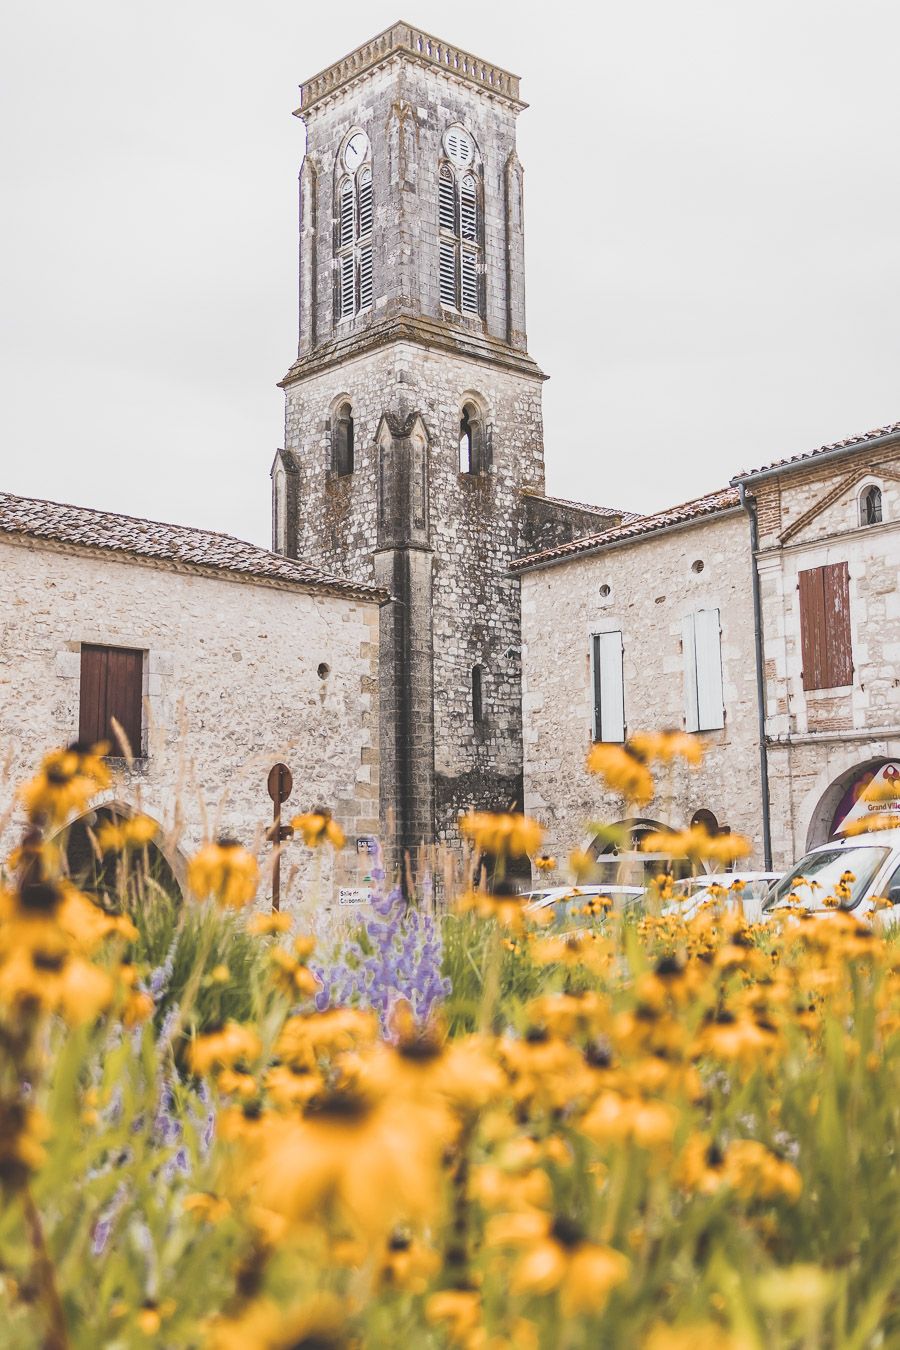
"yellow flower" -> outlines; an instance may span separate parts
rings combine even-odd
[[[535,857],[534,862],[535,868],[539,871],[551,871],[555,869],[557,865],[556,858],[543,853]]]
[[[671,1143],[677,1123],[677,1113],[673,1107],[661,1101],[627,1096],[611,1090],[601,1094],[580,1122],[580,1131],[600,1144],[635,1142],[639,1147],[650,1150],[658,1149]]]
[[[134,1027],[145,1021],[152,1016],[155,1008],[154,1000],[149,993],[142,991],[131,991],[128,996],[122,1010],[122,1021],[126,1027]]]
[[[188,1049],[188,1062],[194,1074],[203,1075],[215,1069],[233,1066],[240,1061],[251,1062],[258,1058],[262,1048],[259,1036],[252,1027],[244,1026],[234,1021],[230,1021],[219,1028],[211,1028],[193,1040]]]
[[[11,1191],[19,1189],[27,1182],[29,1175],[43,1164],[46,1155],[43,1144],[49,1133],[47,1122],[39,1112],[19,1101],[0,1101],[0,1188],[4,1187]]]
[[[562,1316],[566,1318],[601,1311],[613,1289],[627,1279],[631,1264],[623,1254],[609,1247],[589,1241],[580,1225],[565,1217],[533,1212],[498,1217],[487,1224],[486,1239],[488,1245],[522,1246],[526,1249],[513,1271],[509,1286],[513,1293],[545,1295],[558,1291]]]
[[[663,853],[673,857],[687,857],[693,861],[710,860],[725,864],[749,855],[752,846],[744,836],[728,833],[713,836],[702,826],[693,826],[683,831],[663,831],[646,834],[641,842],[643,851]]]
[[[154,839],[158,831],[157,823],[145,815],[137,815],[127,819],[115,821],[107,820],[102,823],[97,832],[97,843],[102,853],[123,851],[127,849],[144,847]]]
[[[668,763],[678,757],[695,766],[701,764],[706,747],[695,735],[679,730],[635,733],[630,737],[627,745],[646,761],[660,760]]]
[[[52,825],[63,825],[72,813],[82,813],[96,794],[108,786],[111,780],[109,770],[102,757],[108,750],[106,743],[93,746],[75,743],[64,749],[55,751],[46,756],[36,777],[21,787],[20,795],[29,817],[35,821],[45,821]]]
[[[378,1280],[381,1287],[388,1290],[402,1290],[417,1294],[423,1294],[431,1278],[440,1269],[441,1259],[437,1252],[417,1242],[409,1231],[401,1228],[394,1231],[389,1238],[381,1259]]]
[[[383,1238],[398,1224],[433,1216],[440,1195],[439,1176],[444,1151],[454,1132],[450,1115],[437,1104],[425,1104],[347,1082],[311,1099],[301,1119],[285,1115],[268,1115],[236,1176],[241,1189],[249,1191],[260,1206],[300,1223],[320,1218],[334,1206],[343,1222],[351,1221],[364,1235]]]
[[[646,804],[652,799],[655,790],[652,777],[644,759],[627,745],[622,746],[609,743],[597,743],[588,752],[587,767],[590,772],[602,777],[611,790],[638,804]]]
[[[456,1345],[473,1343],[472,1338],[481,1329],[481,1298],[479,1293],[472,1289],[446,1289],[430,1295],[425,1305],[426,1320],[433,1325],[445,1325],[451,1343]]]
[[[215,1225],[231,1213],[231,1206],[228,1200],[208,1192],[196,1192],[184,1197],[183,1206],[185,1211],[192,1214],[199,1220]]]
[[[271,950],[270,956],[275,972],[276,981],[288,998],[305,997],[312,997],[318,992],[320,984],[313,972],[304,964],[296,960],[293,955],[282,947],[275,946]]]
[[[195,896],[202,901],[211,897],[222,907],[241,908],[250,903],[255,895],[258,883],[258,865],[255,857],[235,840],[221,837],[217,842],[205,845],[188,863],[188,884]]]
[[[273,912],[271,913],[256,913],[249,918],[246,926],[249,933],[260,936],[267,936],[274,935],[289,931],[292,925],[293,921],[289,914],[281,912]]]
[[[761,1143],[754,1140],[736,1140],[726,1150],[725,1169],[729,1182],[738,1193],[749,1199],[771,1199],[782,1196],[793,1204],[799,1199],[802,1189],[802,1179],[796,1168],[791,1164],[779,1158]]]
[[[500,813],[472,812],[460,818],[459,827],[462,836],[468,839],[482,852],[497,858],[529,856],[538,850],[544,832],[543,827],[536,821],[519,813]]]
[[[210,1326],[209,1350],[291,1350],[303,1346],[344,1350],[352,1344],[346,1333],[346,1312],[335,1294],[322,1292],[314,1295],[303,1305],[288,1308],[266,1299],[259,1299],[243,1305],[233,1317],[215,1319]]]
[[[296,817],[291,822],[294,831],[301,835],[305,844],[310,847],[317,847],[324,842],[330,843],[335,850],[343,848],[346,842],[346,836],[329,811],[323,807]]]

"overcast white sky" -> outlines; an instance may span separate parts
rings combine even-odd
[[[269,467],[282,437],[282,396],[276,385],[296,353],[297,177],[304,136],[294,109],[298,83],[401,17],[523,76],[520,157],[525,165],[529,349],[551,378],[544,391],[548,491],[645,511],[721,486],[736,471],[900,418],[900,187],[899,4],[894,0],[603,0],[595,6],[422,0],[415,4],[267,0],[6,0],[0,46],[3,244],[0,259],[0,489],[225,530],[269,543]]]

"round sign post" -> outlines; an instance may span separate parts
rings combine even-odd
[[[280,859],[282,842],[293,834],[291,826],[281,826],[281,807],[290,795],[293,787],[293,779],[289,767],[282,763],[276,763],[269,771],[267,782],[268,793],[273,803],[273,824],[269,834],[274,850],[272,881],[272,911],[277,912],[280,908]]]

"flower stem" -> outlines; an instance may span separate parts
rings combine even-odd
[[[66,1350],[70,1344],[62,1305],[56,1283],[55,1270],[47,1248],[42,1222],[29,1187],[25,1185],[22,1194],[23,1209],[28,1238],[34,1257],[33,1272],[48,1319],[48,1328],[42,1344],[42,1350]]]

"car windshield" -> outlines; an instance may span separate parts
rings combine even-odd
[[[827,898],[838,896],[843,878],[850,893],[841,898],[840,908],[853,909],[867,892],[876,874],[891,851],[883,847],[863,847],[839,848],[818,850],[808,855],[774,887],[765,906],[767,912],[779,906],[797,904],[810,911],[819,911],[834,907],[824,903]]]

